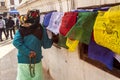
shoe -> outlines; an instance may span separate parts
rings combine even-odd
[[[8,37],[5,39],[8,40]]]
[[[2,42],[4,40],[0,40]]]

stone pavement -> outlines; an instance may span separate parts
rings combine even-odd
[[[6,40],[5,40],[1,42],[0,43],[0,58],[4,57],[4,56],[12,50],[14,49],[14,46],[11,44],[12,40],[10,39]]]
[[[17,68],[16,63],[17,63],[15,55],[16,57],[15,51],[16,53],[16,51],[13,45],[11,44],[12,40],[11,39],[5,40],[4,38],[4,41],[0,42],[0,65],[1,63],[0,68],[0,80],[16,80],[12,78],[16,76],[16,66]]]
[[[17,60],[16,56],[17,50],[11,43],[12,43],[12,40],[11,39],[5,40],[5,38],[3,42],[0,42],[0,80],[16,80],[17,68]],[[53,80],[49,75],[47,71],[43,69],[44,76],[44,80]]]

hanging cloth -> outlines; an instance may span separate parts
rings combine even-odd
[[[41,14],[43,15],[40,15],[40,24],[43,25],[43,23],[45,15]]]
[[[67,34],[66,37],[73,38],[71,39],[80,40],[78,41],[82,42],[86,44],[89,44],[92,30],[94,25],[94,22],[96,18],[97,14],[97,12],[81,12],[78,14],[78,18],[76,23],[72,28]]]
[[[58,46],[68,49],[68,46],[66,46],[66,42],[67,38],[64,36],[60,34],[59,35]]]
[[[59,12],[53,12],[50,19],[49,25],[48,25],[47,29],[54,33],[56,36],[59,32],[59,30],[62,17],[64,14],[65,13]]]
[[[96,43],[100,45],[108,48],[117,54],[120,54],[120,27],[119,29],[120,23],[120,13],[119,15],[120,11],[120,7],[119,9],[120,6],[116,6],[111,8],[106,12],[99,12],[98,17],[97,15],[96,21],[94,27],[94,38]]]
[[[60,34],[62,34],[64,37],[67,33],[73,26],[76,22],[78,13],[76,12],[66,12],[62,18],[62,22],[60,26],[60,30],[59,28]]]
[[[48,27],[51,16],[53,12],[51,12],[47,13],[44,17],[43,24],[44,27]]]
[[[88,48],[88,57],[94,60],[95,60],[99,61],[104,64],[110,69],[114,68],[113,67],[113,65],[114,53],[110,50],[108,49],[98,45],[92,40],[91,40],[89,45]]]
[[[115,57],[114,60],[113,64],[114,68],[116,68],[120,70],[120,63]]]
[[[49,39],[46,28],[42,26],[43,28],[43,34],[42,41],[42,45],[44,49],[51,48],[53,43],[52,39]]]
[[[120,55],[117,55],[116,53],[115,57],[119,62],[120,64]]]
[[[49,39],[52,39],[52,35],[53,36],[51,31],[47,30],[46,31]]]
[[[69,38],[67,38],[66,45],[67,45],[69,49],[68,50],[72,52],[73,51],[75,51],[77,46],[78,46],[79,41],[78,40],[74,40]]]
[[[96,11],[109,11],[107,10],[111,7],[98,7],[100,8],[95,8],[93,9],[94,13]]]

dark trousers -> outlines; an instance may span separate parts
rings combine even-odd
[[[7,40],[7,35],[6,30],[7,29],[3,28],[3,32]]]
[[[14,29],[12,29],[15,36],[15,27],[12,28]]]
[[[9,32],[10,34],[11,39],[13,39],[13,37],[12,33],[13,29],[8,29],[6,30],[7,34],[7,39],[9,36]]]
[[[2,41],[2,30],[4,29],[0,29],[0,41]]]
[[[5,29],[3,28],[1,29],[0,30],[0,40],[2,41],[3,40],[2,37],[2,32],[4,32],[4,34],[7,40],[7,35]]]

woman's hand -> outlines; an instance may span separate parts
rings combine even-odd
[[[32,58],[36,57],[36,53],[34,51],[30,51],[29,57]]]

